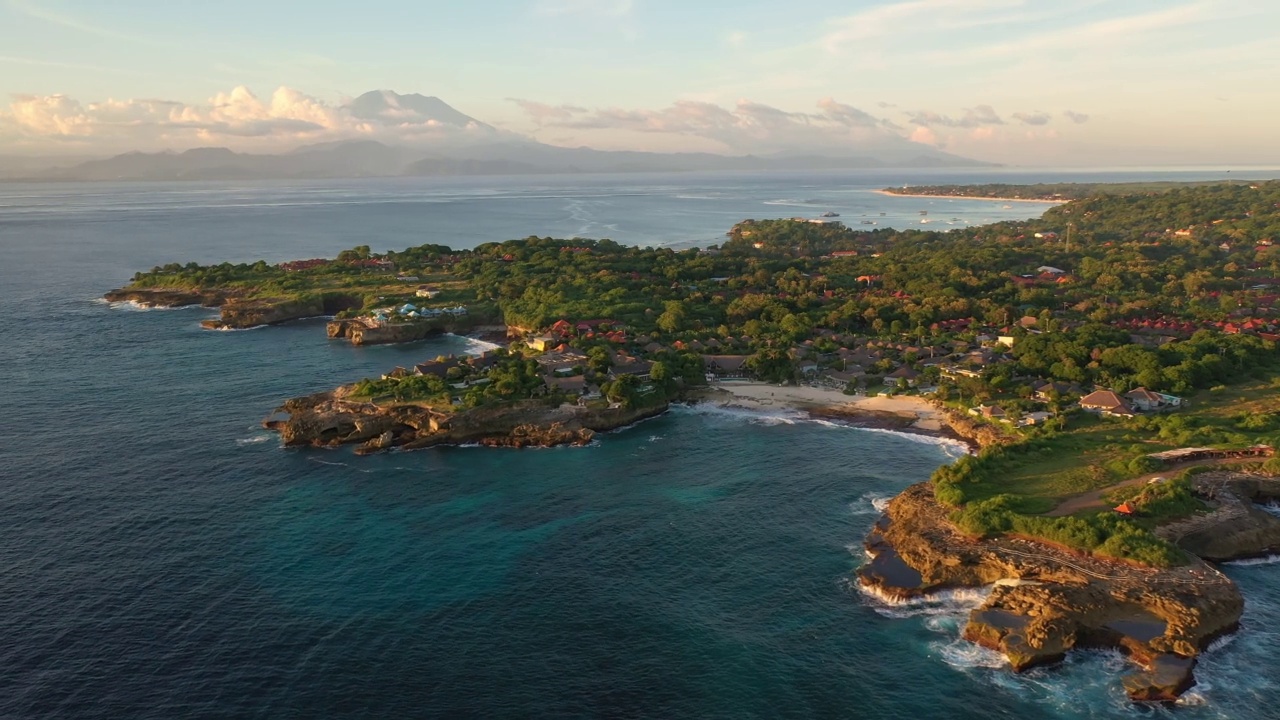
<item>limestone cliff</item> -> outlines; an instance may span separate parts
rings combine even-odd
[[[995,586],[983,605],[972,612],[964,634],[967,639],[1004,653],[1015,671],[1059,661],[1074,647],[1115,647],[1128,654],[1138,668],[1123,680],[1130,697],[1142,701],[1172,700],[1193,685],[1194,658],[1215,638],[1236,629],[1244,603],[1234,583],[1205,562],[1195,559],[1187,566],[1169,569],[1145,568],[1083,556],[1059,548],[1023,539],[974,540],[959,532],[947,518],[947,511],[934,498],[931,485],[921,484],[911,487],[892,501],[865,543],[873,559],[857,573],[862,584],[886,598],[902,599],[950,588]]]
[[[359,319],[346,319],[330,321],[325,328],[329,338],[347,339],[354,345],[390,344],[415,341],[446,332],[463,333],[470,329],[472,324],[465,319],[454,319],[444,320],[438,319],[376,325],[370,325]]]
[[[545,447],[557,445],[582,445],[591,441],[595,433],[615,429],[666,412],[666,404],[643,408],[609,408],[596,410],[570,405],[556,405],[537,400],[524,401],[449,413],[441,413],[415,405],[380,406],[346,399],[340,390],[288,400],[263,425],[280,433],[285,445],[334,446],[359,443],[357,452],[363,454],[398,447],[408,450],[437,446],[475,443],[493,446],[524,447]]]

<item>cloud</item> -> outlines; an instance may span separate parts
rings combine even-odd
[[[918,126],[912,132],[909,137],[911,141],[919,143],[939,147],[943,146],[936,132],[927,126]]]
[[[292,88],[280,87],[264,100],[242,85],[211,97],[206,103],[192,104],[160,99],[110,99],[86,104],[65,95],[13,95],[8,110],[0,110],[0,137],[12,137],[27,145],[52,142],[77,144],[105,149],[153,149],[218,144],[245,147],[276,149],[283,145],[361,137],[397,141],[442,138],[457,139],[492,131],[474,124],[464,127],[448,125],[416,113],[396,113],[394,107],[377,116],[357,117],[345,106],[330,104]]]
[[[837,20],[833,24],[834,28],[826,33],[820,40],[821,46],[831,53],[839,53],[848,48],[855,48],[863,44],[889,40],[898,41],[906,35],[937,30],[954,30],[1008,22],[1007,11],[1022,6],[1024,0],[910,0],[906,2],[891,2],[878,5]]]
[[[553,16],[574,15],[586,15],[619,17],[630,14],[633,8],[633,0],[539,0],[534,6],[534,13],[541,15]]]
[[[1087,114],[1081,113],[1070,110],[1064,110],[1062,115],[1076,124],[1082,124],[1088,122],[1091,117]]]
[[[507,101],[517,105],[538,125],[549,123],[565,123],[577,116],[589,112],[586,108],[566,104],[558,105],[551,105],[535,101],[517,98],[507,98]]]
[[[965,109],[965,113],[962,117],[957,118],[927,110],[913,111],[907,112],[909,123],[920,126],[937,126],[961,128],[971,128],[989,125],[1001,125],[1005,122],[990,105],[984,104]]]
[[[710,140],[724,151],[759,153],[792,151],[837,152],[853,148],[903,146],[905,141],[895,124],[832,98],[823,98],[817,102],[813,112],[795,112],[744,99],[729,107],[698,100],[680,100],[665,108],[653,109],[602,108],[587,110],[573,106],[555,106],[524,100],[514,100],[539,127],[594,131],[620,131],[676,135]]]
[[[1017,112],[1012,115],[1012,117],[1027,125],[1042,126],[1047,124],[1051,121],[1052,117],[1049,113],[1040,112],[1028,113]]]

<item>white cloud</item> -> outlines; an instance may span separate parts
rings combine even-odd
[[[1037,111],[1032,113],[1016,112],[1011,116],[1026,125],[1042,126],[1047,124],[1051,121],[1052,117],[1049,113],[1041,112]]]
[[[1076,124],[1082,124],[1087,122],[1091,117],[1087,114],[1081,113],[1070,110],[1064,110],[1062,115]]]
[[[619,17],[630,14],[633,8],[633,0],[538,0],[533,9],[536,14],[553,16],[564,15],[587,15]]]
[[[796,152],[837,152],[862,148],[901,148],[906,145],[896,125],[853,106],[841,103],[831,98],[818,100],[814,112],[795,112],[744,99],[730,107],[699,100],[680,100],[665,108],[651,109],[602,108],[590,110],[572,106],[554,106],[528,101],[515,101],[539,127],[592,131],[618,131],[699,138],[712,141],[722,151],[741,153]]]
[[[277,149],[306,142],[365,137],[393,141],[420,141],[435,138],[458,138],[494,132],[474,124],[464,127],[448,125],[415,113],[397,113],[394,107],[376,116],[357,118],[345,106],[333,105],[292,88],[280,87],[264,100],[243,85],[217,94],[201,105],[156,99],[111,99],[85,104],[64,95],[14,95],[7,110],[0,110],[0,136],[23,141],[24,145],[53,142],[77,144],[104,150],[178,148],[196,145],[220,144],[249,149]]]
[[[827,32],[819,42],[828,52],[837,53],[863,43],[890,40],[898,41],[917,33],[933,30],[952,30],[1009,22],[1006,11],[1023,6],[1026,0],[910,0],[906,2],[892,2],[878,5],[834,21],[834,29]]]
[[[912,111],[907,113],[910,123],[921,126],[936,126],[966,128],[971,128],[989,125],[1000,125],[1005,124],[1003,120],[990,105],[981,104],[970,108],[965,108],[964,115],[958,118],[927,110]]]

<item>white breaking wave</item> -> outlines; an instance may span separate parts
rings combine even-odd
[[[856,582],[858,590],[871,601],[871,605],[876,612],[887,617],[900,618],[923,616],[947,616],[966,617],[970,611],[982,605],[990,594],[994,586],[946,590],[904,600],[887,596],[877,589]]]
[[[953,460],[970,453],[969,446],[960,441],[949,438],[881,428],[862,427],[853,422],[844,422],[814,417],[803,411],[794,409],[763,410],[732,405],[709,403],[673,406],[674,411],[710,417],[718,417],[745,421],[753,424],[769,426],[780,425],[813,424],[833,428],[843,428],[865,432],[881,433],[903,438],[915,442],[940,447]]]
[[[171,311],[196,309],[209,310],[197,304],[178,306],[179,307],[158,306],[139,302],[131,300],[127,301],[109,301],[104,298],[99,297],[91,299],[93,303],[108,306],[110,309],[135,312],[158,311]]]
[[[504,346],[498,344],[464,336],[449,334],[464,341],[465,345],[464,352],[467,354],[479,354],[484,352],[503,348]]]
[[[1275,516],[1280,517],[1280,505],[1274,502],[1258,505],[1264,511]]]
[[[849,506],[851,514],[858,515],[877,514],[881,514],[886,510],[894,495],[886,493],[868,492],[861,496]]]
[[[245,328],[235,328],[224,326],[220,326],[212,329],[218,332],[243,332],[263,329],[270,326],[264,324],[262,325],[257,325]]]
[[[1268,565],[1280,563],[1280,555],[1271,555],[1263,557],[1242,559],[1240,560],[1228,561],[1223,565],[1232,566],[1245,566]]]
[[[236,444],[241,446],[248,445],[259,444],[267,441],[271,439],[272,435],[265,433],[262,434],[236,440]]]

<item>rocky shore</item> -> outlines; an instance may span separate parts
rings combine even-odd
[[[278,324],[300,319],[331,315],[363,304],[363,299],[340,293],[321,293],[303,298],[268,300],[246,300],[233,290],[194,290],[177,288],[137,289],[125,289],[109,291],[103,297],[110,302],[132,302],[147,307],[182,307],[194,305],[220,309],[220,318],[201,321],[201,325],[208,329],[239,329]]]
[[[530,400],[489,407],[446,413],[410,404],[383,406],[346,399],[341,388],[336,391],[295,398],[288,401],[263,422],[264,427],[280,433],[284,445],[326,447],[354,444],[359,455],[397,448],[411,450],[443,445],[479,444],[496,447],[548,447],[562,445],[586,445],[596,433],[617,429],[666,412],[667,404],[638,408],[611,408],[595,409]]]
[[[411,342],[444,333],[464,334],[471,329],[473,324],[464,319],[438,320],[420,320],[408,322],[373,325],[358,319],[331,320],[326,327],[328,337],[334,339],[345,339],[357,346]]]
[[[947,510],[935,500],[931,485],[924,483],[912,486],[893,500],[864,543],[872,559],[858,571],[858,580],[865,589],[893,603],[956,588],[993,588],[981,606],[971,612],[964,634],[967,639],[1003,653],[1015,672],[1060,661],[1074,648],[1118,648],[1130,658],[1135,668],[1122,679],[1126,690],[1134,701],[1172,701],[1195,684],[1193,672],[1197,656],[1215,639],[1237,629],[1244,601],[1234,583],[1210,564],[1196,557],[1183,567],[1156,569],[1087,557],[1052,545],[1016,538],[978,540],[966,536],[949,523]]]

